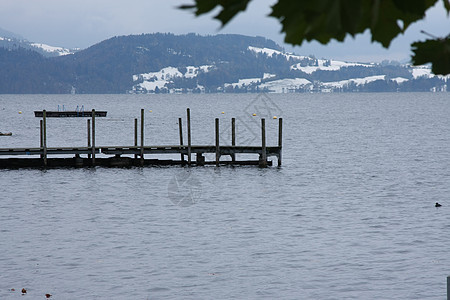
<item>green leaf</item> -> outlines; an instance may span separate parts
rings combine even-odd
[[[404,32],[410,24],[423,18],[427,9],[434,5],[439,0],[311,0],[307,1],[280,0],[273,6],[271,15],[279,20],[283,26],[282,30],[286,35],[285,42],[300,45],[305,41],[316,40],[326,45],[332,38],[342,42],[347,34],[354,36],[368,29],[372,32],[372,40],[380,43],[387,48],[395,37]]]
[[[285,42],[299,46],[305,41],[315,40],[326,45],[332,38],[342,42],[347,34],[353,36],[369,29],[372,35],[372,40],[380,43],[387,48],[395,37],[404,32],[411,23],[424,18],[426,10],[433,6],[439,0],[301,0],[279,0],[272,8],[271,16],[279,19],[282,25],[282,30],[285,34]],[[222,8],[215,18],[221,21],[224,26],[238,13],[245,10],[251,0],[195,0],[195,5],[186,5],[181,8],[190,9],[196,8],[196,15],[200,15],[211,11],[218,6]],[[448,11],[450,7],[449,0],[443,0]]]
[[[393,0],[394,5],[401,11],[417,15],[421,15],[422,14],[429,8],[434,5],[437,1],[435,0],[426,0],[428,1],[420,0]],[[443,1],[447,1],[449,0],[445,0]]]
[[[446,7],[447,13],[448,15],[450,12],[450,1],[448,0],[443,0],[444,4],[445,9]]]
[[[427,40],[424,42],[416,42],[412,44],[412,51],[415,53],[412,57],[412,61],[414,65],[421,65],[429,63],[433,64],[432,65],[432,70],[434,74],[440,74],[445,75],[450,74],[450,37],[443,39],[439,39]]]
[[[329,0],[307,1],[280,0],[272,8],[271,16],[279,19],[283,26],[282,31],[286,33],[285,41],[289,43],[301,45],[305,41],[316,40],[324,44],[328,43],[333,38],[339,41],[343,41],[347,33],[354,36],[357,33],[362,32],[362,28],[360,28],[359,24],[362,13],[362,6],[360,0]]]
[[[342,42],[347,35],[354,36],[365,31],[370,30],[373,42],[379,42],[383,47],[388,48],[393,39],[403,32],[413,23],[424,18],[427,10],[440,0],[278,0],[276,4],[272,6],[272,12],[270,16],[277,18],[282,25],[282,30],[285,34],[285,42],[294,45],[300,45],[305,41],[315,40],[323,44],[328,44],[332,38]],[[435,74],[448,74],[450,69],[448,65],[449,55],[448,37],[445,39],[413,44],[415,54],[413,58],[416,64],[432,62]],[[238,13],[245,10],[251,0],[195,0],[195,5],[183,5],[182,9],[196,9],[195,14],[200,15],[210,12],[217,7],[221,7],[220,13],[214,17],[221,21],[224,26]],[[450,14],[450,0],[442,0],[446,10]]]
[[[196,4],[194,5],[183,5],[178,8],[185,9],[196,9],[195,14],[198,16],[210,12],[218,6],[222,7],[221,11],[214,18],[222,22],[222,26],[226,25],[232,18],[240,12],[246,10],[248,3],[252,0],[195,0]]]
[[[364,19],[371,19],[371,24],[369,25],[372,35],[372,41],[376,41],[381,43],[383,47],[388,48],[392,40],[397,36],[402,33],[414,22],[424,18],[426,10],[433,6],[438,0],[383,0],[379,1],[371,1],[370,14],[365,16]]]
[[[183,5],[178,8],[185,9],[197,9],[195,12],[195,13],[198,17],[199,15],[207,13],[214,9],[218,5],[218,1],[198,0],[196,0],[196,4],[194,5]]]
[[[393,1],[374,1],[371,9],[372,21],[370,25],[370,30],[372,34],[372,41],[376,41],[381,43],[384,48],[389,47],[390,43],[396,36],[402,32],[402,28],[398,24],[398,18],[399,12]]]

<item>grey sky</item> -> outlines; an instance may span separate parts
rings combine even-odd
[[[279,33],[281,28],[276,19],[267,17],[270,11],[270,6],[277,0],[253,0],[247,12],[239,14],[229,25],[220,30],[220,23],[212,19],[212,15],[196,18],[189,12],[175,8],[182,4],[190,4],[192,0],[167,0],[161,1],[147,0],[0,0],[0,27],[21,35],[31,41],[45,43],[56,46],[85,48],[113,36],[157,32],[172,32],[178,34],[193,32],[203,34],[232,33],[264,36],[274,40],[289,50],[293,49],[283,43],[283,35]],[[405,35],[396,39],[389,50],[385,50],[377,44],[372,44],[367,34],[359,36],[354,40],[348,37],[344,44],[333,42],[329,45],[324,46],[314,43],[305,44],[294,49],[296,53],[308,55],[313,54],[319,57],[357,61],[379,61],[383,59],[392,59],[401,60],[408,59],[410,55],[410,42],[427,37],[420,33],[421,28],[437,36],[444,36],[450,33],[450,20],[446,16],[440,0],[437,7],[432,10],[424,22],[414,24]]]

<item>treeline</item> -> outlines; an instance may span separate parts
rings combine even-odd
[[[441,92],[449,91],[449,87],[447,85],[447,80],[443,78],[435,77],[431,78],[419,77],[420,78],[413,79],[400,83],[389,79],[383,80],[379,80],[371,82],[359,87],[348,87],[343,91],[354,92],[426,92],[430,91]]]

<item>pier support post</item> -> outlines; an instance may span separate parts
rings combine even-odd
[[[281,118],[279,118],[279,125],[278,142],[279,151],[278,158],[278,166],[281,166],[282,162],[282,124],[283,119]]]
[[[92,143],[92,166],[95,166],[95,109],[92,109]]]
[[[197,153],[196,156],[196,160],[197,166],[204,166],[205,164],[205,156],[204,158],[203,153]]]
[[[91,146],[91,121],[89,118],[87,121],[87,144],[88,150]],[[91,154],[88,154],[88,159],[92,158],[91,157]]]
[[[136,148],[137,151],[138,141],[138,120],[136,117],[134,120],[134,145]],[[137,159],[138,155],[136,154],[135,153],[134,158]]]
[[[76,168],[84,167],[83,166],[83,160],[80,156],[79,154],[75,154],[74,160],[74,164]]]
[[[185,161],[184,161],[183,146],[183,139],[182,122],[182,118],[180,118],[178,119],[179,127],[179,135],[181,150],[180,148],[181,162],[184,167]]]
[[[267,159],[266,144],[266,140],[265,123],[265,118],[261,119],[261,126],[262,142],[261,155],[260,157],[259,166],[263,168],[267,167]]]
[[[450,276],[448,276],[447,279],[447,300],[450,300]]]
[[[47,167],[47,144],[46,127],[46,110],[43,110],[43,152],[44,166]]]
[[[215,121],[215,140],[216,152],[216,156],[215,161],[216,159],[216,164],[217,168],[219,165],[220,157],[220,153],[219,136],[219,118],[216,118]]]
[[[234,163],[236,159],[236,155],[234,151],[234,146],[236,146],[236,137],[235,122],[235,118],[232,118],[232,144],[233,148],[231,156],[232,162]]]
[[[40,157],[42,160],[44,156],[43,155],[43,120],[40,120],[40,150],[42,151]]]
[[[190,114],[190,110],[191,109],[187,108],[187,122],[188,140],[188,165],[191,166],[191,129]]]
[[[141,145],[140,154],[140,163],[142,167],[144,164],[144,109],[141,109],[141,134],[140,141]]]

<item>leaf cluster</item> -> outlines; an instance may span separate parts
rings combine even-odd
[[[405,32],[411,24],[424,18],[427,10],[436,4],[440,0],[305,0],[301,1],[295,0],[279,0],[273,6],[270,16],[277,18],[282,25],[282,30],[285,34],[285,42],[294,45],[300,45],[305,41],[317,41],[323,44],[327,44],[333,39],[343,42],[348,34],[353,37],[368,30],[371,32],[372,42],[378,42],[387,49],[395,37]],[[450,64],[448,63],[448,38],[413,44],[414,50],[413,62],[418,64],[431,62],[433,66],[433,71],[438,74],[450,74]],[[225,25],[238,13],[246,10],[250,0],[196,0],[194,5],[185,5],[180,7],[184,9],[194,9],[197,16],[210,12],[219,6],[221,11],[214,17]],[[450,0],[442,0],[446,10],[450,14]],[[441,62],[442,58],[447,59]]]
[[[412,44],[412,50],[414,53],[412,60],[414,65],[420,65],[428,63],[432,63],[432,69],[433,73],[438,74],[442,74],[444,75],[450,73],[450,35],[443,39],[427,40],[423,42],[416,42]]]

